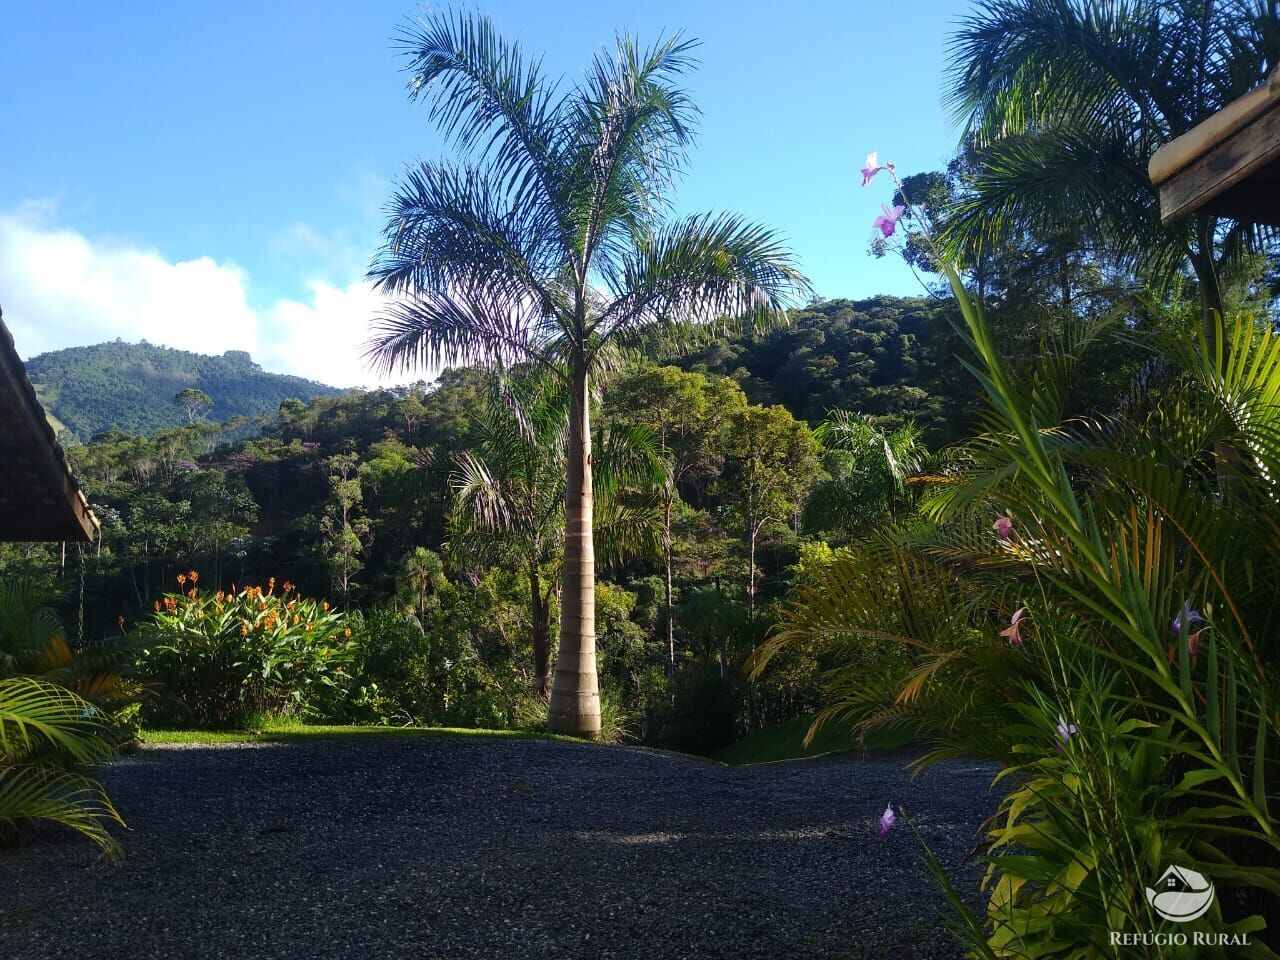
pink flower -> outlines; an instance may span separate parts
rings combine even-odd
[[[881,836],[885,835],[889,832],[896,822],[896,818],[891,805],[886,805],[886,810],[879,819],[879,831]]]
[[[1012,518],[1005,516],[1000,516],[994,523],[992,528],[1001,540],[1010,540],[1012,533],[1014,524]]]
[[[904,206],[898,205],[891,208],[886,204],[882,204],[883,214],[873,221],[873,226],[881,231],[884,238],[888,238],[894,235],[896,228],[896,224],[906,210]]]
[[[1026,607],[1020,607],[1012,614],[1009,627],[1002,631],[1000,635],[1008,639],[1008,641],[1013,647],[1020,648],[1023,642],[1021,635],[1021,623],[1025,617],[1026,611]]]
[[[878,153],[873,151],[867,155],[865,166],[861,169],[862,181],[862,187],[867,186],[879,171],[886,168],[878,163]]]

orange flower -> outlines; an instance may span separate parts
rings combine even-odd
[[[157,612],[161,609],[161,602],[158,600],[154,602],[154,607]]]
[[[290,581],[286,580],[283,585],[283,590],[286,594],[293,590],[294,586]]]
[[[188,578],[192,584],[198,583],[198,574],[196,570],[191,570],[188,574]]]
[[[346,628],[344,631],[344,637],[349,638],[351,637],[352,632],[350,628]]]
[[[246,622],[242,622],[240,628],[240,632],[241,636],[247,635],[248,631],[248,626]]]
[[[221,603],[225,599],[225,595],[223,591],[219,591],[216,595],[216,599]]]
[[[188,598],[195,599],[197,595],[197,591],[194,587],[187,593]]]
[[[180,573],[177,576],[176,580],[180,587],[185,585],[187,578],[185,575]]]
[[[313,625],[311,621],[308,621],[305,627],[306,631],[311,631]]]
[[[125,618],[123,614],[122,614],[117,617],[117,624],[119,629],[123,631],[125,623]]]
[[[329,610],[329,605],[327,601],[322,603],[322,609],[325,613]]]

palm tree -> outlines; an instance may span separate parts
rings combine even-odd
[[[813,433],[827,451],[826,466],[830,477],[818,484],[810,494],[804,508],[806,525],[812,528],[850,532],[887,520],[895,520],[903,507],[909,505],[908,479],[922,468],[926,452],[919,428],[910,422],[887,433],[863,416],[843,410],[832,410]]]
[[[462,158],[456,163],[424,161],[406,173],[393,197],[383,245],[370,272],[380,291],[396,299],[376,325],[369,356],[385,370],[446,363],[531,364],[555,372],[570,402],[560,650],[549,712],[549,726],[555,731],[594,737],[601,726],[595,651],[592,453],[590,419],[592,382],[657,327],[675,334],[697,322],[729,317],[765,321],[800,299],[808,287],[774,232],[731,215],[695,215],[667,223],[672,183],[684,166],[698,111],[676,81],[691,65],[692,43],[675,35],[644,50],[630,37],[619,35],[611,52],[596,55],[581,82],[562,92],[517,45],[499,38],[487,17],[436,12],[403,31],[411,97],[428,99],[431,117],[451,136]]]
[[[556,379],[545,375],[519,378],[495,378],[492,394],[479,414],[479,438],[475,447],[459,456],[450,481],[455,499],[449,522],[451,550],[474,561],[520,569],[527,579],[534,664],[534,692],[546,700],[550,695],[551,610],[559,582],[559,552],[564,540],[567,445],[569,433],[569,401]],[[606,552],[620,558],[644,553],[655,545],[657,524],[653,504],[642,497],[631,501],[620,495],[634,488],[654,490],[664,485],[665,473],[653,437],[641,428],[614,427],[602,438],[593,461],[593,486],[604,494],[595,503],[595,532]]]
[[[969,195],[955,213],[948,241],[952,254],[981,248],[1021,228],[1043,237],[1066,231],[1122,256],[1130,265],[1158,280],[1172,280],[1189,264],[1196,278],[1212,343],[1223,305],[1223,276],[1266,242],[1266,234],[1256,226],[1202,213],[1166,230],[1160,225],[1158,195],[1147,175],[1147,162],[1156,149],[1261,82],[1280,57],[1280,30],[1276,0],[984,0],[952,39],[952,99],[977,150],[977,168]]]

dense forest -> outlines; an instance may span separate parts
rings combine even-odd
[[[336,389],[297,377],[267,373],[245,351],[228,351],[220,356],[210,356],[149,344],[117,341],[54,351],[35,356],[26,362],[28,375],[49,415],[72,436],[67,439],[84,441],[109,430],[143,434],[188,422],[188,414],[174,398],[183,390],[201,391],[210,401],[199,412],[221,424],[235,417],[250,419],[276,412],[281,401],[290,398],[306,400],[338,393]]]
[[[340,706],[346,720],[511,726],[523,723],[554,659],[563,504],[564,410],[527,369],[502,376],[476,369],[448,370],[436,384],[281,401],[251,436],[240,417],[219,423],[204,406],[180,423],[145,434],[111,429],[67,452],[103,526],[101,544],[65,554],[47,546],[0,546],[0,572],[34,572],[58,583],[65,617],[91,637],[107,637],[147,619],[184,573],[196,572],[209,590],[285,581],[364,622],[358,690]],[[810,564],[827,562],[839,545],[908,510],[914,496],[900,473],[964,431],[977,412],[963,389],[956,336],[946,309],[931,298],[817,302],[770,329],[721,336],[667,362],[637,360],[608,378],[597,396],[597,479],[603,491],[597,522],[603,578],[596,600],[605,696],[617,734],[688,749],[713,751],[750,728],[811,712],[819,703],[818,662],[803,654],[778,663],[763,680],[749,684],[740,668],[773,623],[775,604]],[[658,462],[661,483],[644,472],[648,461]]]

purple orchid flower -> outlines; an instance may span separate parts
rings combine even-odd
[[[878,153],[874,151],[867,155],[865,166],[861,168],[862,182],[863,187],[867,186],[879,171],[886,168],[878,163]]]
[[[1199,629],[1192,632],[1192,624],[1208,622],[1199,612],[1191,608],[1189,601],[1184,601],[1183,609],[1181,613],[1174,617],[1171,623],[1171,632],[1174,638],[1178,639],[1185,635],[1189,653],[1192,658],[1197,657],[1200,639],[1204,628]]]
[[[1193,623],[1203,623],[1204,619],[1198,611],[1194,611],[1189,603],[1183,603],[1183,611],[1176,616],[1170,626],[1170,632],[1175,638],[1183,635],[1183,631],[1189,631]]]
[[[1068,723],[1063,715],[1059,714],[1056,730],[1060,742],[1056,745],[1058,750],[1061,752],[1063,748],[1069,741],[1071,737],[1079,731],[1076,725]]]
[[[1010,621],[1010,626],[1001,632],[1001,636],[1007,639],[1011,646],[1017,648],[1021,648],[1023,643],[1023,639],[1021,635],[1021,623],[1025,619],[1026,611],[1026,607],[1019,607],[1012,615]]]
[[[884,238],[888,238],[894,235],[897,222],[905,211],[905,207],[901,205],[891,207],[887,204],[882,204],[883,213],[873,221],[873,226],[881,231]]]
[[[896,816],[892,808],[890,803],[879,819],[879,832],[881,836],[885,836],[892,828],[896,822]]]
[[[1005,516],[1000,516],[994,523],[992,528],[998,537],[1002,540],[1010,540],[1014,525],[1012,518]]]

